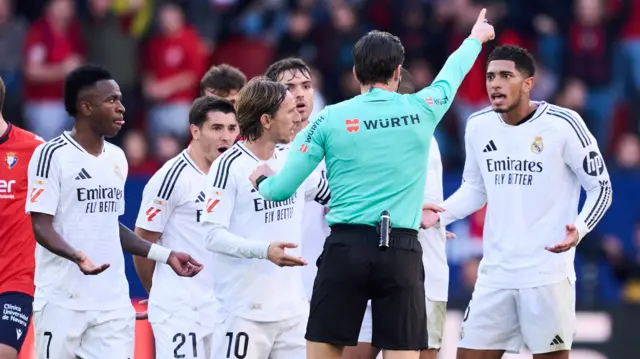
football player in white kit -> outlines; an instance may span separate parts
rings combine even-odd
[[[530,93],[534,83],[534,60],[527,51],[519,47],[506,45],[497,48],[489,55],[485,82],[492,106],[470,116],[465,134],[466,154],[463,185],[441,206],[446,210],[440,214],[440,223],[445,225],[473,213],[488,202],[483,238],[483,255],[473,295],[464,316],[457,357],[461,359],[499,359],[506,352],[517,353],[525,344],[536,359],[568,359],[576,329],[575,310],[575,273],[574,266],[575,246],[595,227],[611,204],[612,192],[608,172],[597,144],[581,117],[574,111],[543,102],[530,101]],[[578,208],[581,186],[586,190],[586,201],[579,213]]]
[[[38,359],[73,359],[132,358],[134,353],[135,312],[131,303],[124,265],[123,251],[159,262],[167,263],[179,276],[193,276],[203,268],[188,255],[145,241],[118,221],[118,217],[124,213],[124,187],[129,166],[121,149],[105,141],[105,137],[114,137],[124,124],[120,89],[107,70],[93,66],[81,66],[66,77],[64,87],[64,99],[67,112],[75,118],[74,128],[37,148],[29,164],[28,177],[30,194],[26,204],[26,211],[31,214],[35,234],[37,238],[34,313],[35,340]]]
[[[314,109],[314,90],[312,82],[312,71],[305,62],[298,58],[286,58],[271,65],[265,72],[265,76],[272,81],[279,82],[287,86],[288,91],[294,96],[297,110],[301,118],[300,124],[294,128],[294,137],[309,124],[309,119]],[[322,251],[324,243],[330,232],[328,225],[325,219],[326,207],[316,202],[310,202],[305,205],[303,217],[301,251],[302,257],[309,261],[310,265],[302,267],[302,276],[308,299],[310,300],[314,282],[317,271],[316,261]],[[326,178],[326,166],[324,160],[317,167],[316,172]],[[290,150],[291,143],[284,145],[279,145],[277,150]]]
[[[233,104],[227,100],[215,97],[200,97],[194,101],[189,114],[190,131],[192,135],[191,145],[177,156],[167,162],[149,181],[145,188],[135,231],[143,238],[153,243],[158,243],[171,249],[187,251],[197,256],[205,268],[196,278],[188,279],[178,277],[164,266],[140,257],[134,258],[136,270],[144,287],[150,294],[148,314],[155,338],[156,358],[209,358],[211,354],[211,344],[217,307],[212,285],[214,272],[211,262],[212,255],[205,247],[206,232],[201,223],[201,217],[204,209],[206,176],[214,160],[231,147],[239,132]]]
[[[278,202],[264,200],[249,179],[257,166],[266,163],[277,172],[283,164],[288,151],[276,151],[276,144],[285,144],[290,141],[294,128],[300,120],[294,98],[283,84],[259,78],[250,81],[240,92],[237,104],[237,114],[241,135],[246,139],[236,143],[214,162],[207,178],[205,209],[202,220],[207,229],[207,248],[214,252],[213,266],[216,273],[213,283],[214,293],[221,304],[220,319],[213,341],[213,358],[276,359],[306,359],[306,342],[304,338],[309,311],[309,303],[304,290],[299,266],[308,264],[300,256],[299,248],[301,233],[302,215],[306,201],[314,200],[324,204],[330,199],[327,182],[320,176],[312,175],[290,199]]]
[[[449,270],[446,254],[446,238],[454,235],[446,233],[444,226],[436,228],[421,229],[417,235],[422,247],[425,276],[425,290],[427,315],[428,349],[420,352],[420,359],[435,359],[442,343],[448,295]],[[431,142],[428,162],[424,200],[424,204],[441,204],[443,200],[442,161],[437,141],[434,136]],[[354,347],[346,347],[341,358],[345,359],[376,359],[379,355],[379,350],[371,346],[372,336],[372,312],[371,303],[369,303],[366,310],[358,340],[358,345]],[[398,93],[407,94],[416,92],[411,74],[403,68],[401,74],[401,79],[399,84]]]

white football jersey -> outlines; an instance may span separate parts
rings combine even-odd
[[[303,258],[308,261],[309,265],[302,267],[302,274],[305,291],[310,302],[312,296],[313,286],[317,273],[318,268],[316,264],[318,258],[322,252],[326,238],[330,235],[330,229],[325,219],[326,211],[326,206],[314,201],[306,203],[303,213],[301,250]],[[314,172],[326,179],[326,166],[324,158]],[[281,151],[286,150],[290,150],[290,144],[286,145],[279,145],[277,148]]]
[[[83,252],[97,265],[108,263],[110,267],[98,275],[84,275],[75,263],[56,255],[39,245],[36,249],[35,292],[34,309],[42,308],[47,302],[72,310],[111,310],[131,306],[128,283],[126,279],[123,252],[120,241],[118,217],[124,213],[124,187],[128,171],[126,157],[121,149],[105,141],[103,151],[98,157],[88,153],[67,132],[60,136],[37,147],[30,162],[28,171],[29,195],[26,205],[26,213],[36,212],[53,215],[53,228],[70,245]]]
[[[295,242],[299,246],[294,249],[287,249],[287,253],[296,256],[301,256],[300,247],[302,218],[305,202],[315,200],[326,204],[330,196],[326,182],[322,177],[315,175],[310,176],[290,199],[278,202],[265,200],[251,184],[249,177],[256,167],[265,162],[260,160],[241,142],[237,142],[214,162],[207,177],[205,211],[203,215],[203,223],[221,225],[234,235],[246,240],[264,243],[266,248],[271,241]],[[213,281],[214,292],[225,312],[250,320],[261,321],[276,321],[285,320],[305,313],[308,309],[308,302],[303,286],[300,267],[279,267],[265,259],[243,258],[215,252],[213,264],[216,275]],[[283,166],[287,151],[274,151],[274,155],[267,163],[276,173]]]
[[[425,276],[425,291],[426,297],[432,301],[445,302],[448,300],[448,293],[449,271],[446,254],[446,234],[444,225],[438,228],[434,227],[427,229],[420,229],[418,235],[423,251],[423,257]],[[441,157],[438,145],[436,139],[432,138],[429,155],[427,170],[426,183],[424,195],[424,203],[442,204],[443,200],[443,185],[442,181],[443,169]]]
[[[149,315],[151,321],[160,322],[170,315],[179,315],[205,325],[212,325],[217,303],[213,294],[213,278],[212,253],[207,250],[205,245],[206,231],[201,224],[201,218],[204,209],[206,176],[195,164],[188,154],[188,149],[170,160],[157,172],[153,175],[144,189],[142,202],[136,223],[137,227],[153,232],[162,233],[158,244],[173,250],[188,253],[203,265],[203,270],[193,278],[180,277],[166,264],[156,263],[149,300]],[[152,307],[158,307],[162,311],[154,311]]]
[[[443,205],[446,210],[441,217],[443,225],[474,212],[488,202],[483,235],[483,258],[479,267],[478,282],[485,286],[499,288],[525,288],[552,284],[566,279],[575,280],[574,262],[575,248],[560,254],[550,253],[544,248],[563,242],[567,224],[575,224],[581,237],[593,230],[611,203],[612,191],[608,172],[595,140],[578,114],[571,110],[540,102],[536,111],[515,126],[506,124],[490,107],[474,114],[469,119],[465,134],[466,158],[462,186]],[[578,215],[578,208],[581,186],[586,190],[587,200]]]

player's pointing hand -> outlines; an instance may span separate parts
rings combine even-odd
[[[549,247],[545,247],[545,249],[551,252],[556,253],[560,253],[565,252],[577,245],[579,236],[576,228],[574,225],[568,224],[566,227],[566,233],[564,241],[558,244]]]
[[[297,244],[292,243],[280,242],[273,242],[269,244],[267,256],[269,260],[275,264],[281,267],[288,266],[303,266],[307,265],[307,261],[299,257],[289,255],[285,252],[285,248],[296,248]]]
[[[95,264],[89,259],[87,255],[80,251],[78,251],[74,256],[75,261],[78,266],[82,272],[86,275],[96,275],[103,272],[105,270],[110,267],[110,264],[103,264],[99,266]]]
[[[488,21],[485,16],[486,16],[486,8],[483,8],[480,13],[471,31],[470,37],[479,40],[483,44],[495,38],[495,34],[494,27],[488,23]]]
[[[203,265],[199,263],[195,260],[188,254],[180,252],[172,251],[168,259],[167,263],[174,271],[178,275],[184,277],[192,277],[199,273],[202,269]]]

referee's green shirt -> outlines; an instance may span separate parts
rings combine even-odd
[[[281,201],[289,198],[325,157],[331,196],[330,211],[326,217],[328,224],[359,224],[374,225],[379,221],[381,212],[388,209],[393,227],[419,229],[430,142],[436,126],[450,106],[458,88],[475,61],[481,50],[481,43],[474,39],[467,39],[449,58],[432,85],[414,94],[400,94],[375,88],[368,92],[337,104],[325,107],[295,139],[284,165],[280,172],[261,182],[259,192],[266,200]]]

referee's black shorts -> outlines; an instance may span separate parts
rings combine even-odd
[[[318,271],[314,284],[307,330],[305,338],[310,341],[331,344],[337,346],[355,346],[357,342],[368,300],[372,299],[372,345],[377,348],[388,350],[420,350],[428,348],[428,342],[424,284],[424,271],[422,259],[422,249],[417,237],[417,231],[408,229],[392,228],[389,248],[383,252],[378,246],[379,236],[375,227],[360,225],[333,225],[317,263]]]

